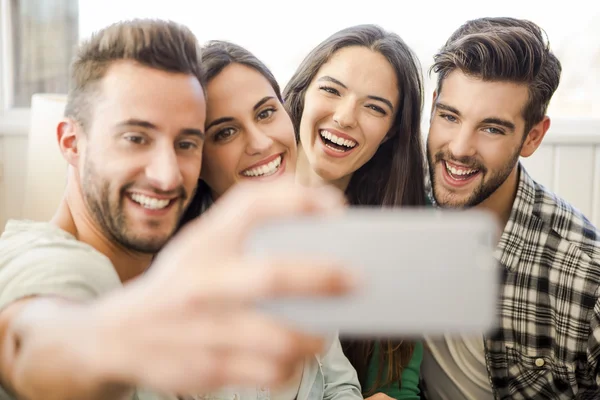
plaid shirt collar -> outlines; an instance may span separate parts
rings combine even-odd
[[[534,224],[538,217],[534,217],[533,212],[535,201],[535,183],[519,161],[518,168],[519,181],[516,194],[509,219],[505,227],[498,245],[495,250],[495,258],[510,271],[514,270],[519,264],[522,248],[523,250],[523,240],[531,231],[526,228]],[[425,185],[428,197],[434,207],[439,207],[433,195],[432,186],[429,173],[427,173]]]
[[[495,251],[495,258],[509,271],[513,271],[519,264],[523,247],[524,241],[530,234],[535,232],[533,228],[537,225],[538,219],[534,214],[535,195],[536,191],[534,182],[519,162],[518,169],[519,178],[517,191],[509,219],[505,227]]]

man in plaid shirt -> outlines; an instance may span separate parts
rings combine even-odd
[[[502,284],[500,288],[498,328],[484,336],[429,338],[422,371],[428,399],[545,399],[600,398],[600,232],[581,212],[533,180],[519,162],[519,158],[533,155],[551,124],[546,112],[549,102],[560,81],[561,64],[550,50],[543,32],[538,26],[528,21],[509,18],[483,18],[467,22],[454,33],[435,57],[432,69],[439,76],[434,95],[427,148],[433,201],[437,206],[450,208],[477,207],[487,209],[495,214],[503,227],[496,254],[502,274]]]

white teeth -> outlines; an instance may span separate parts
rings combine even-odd
[[[281,154],[279,157],[265,165],[242,171],[242,175],[250,177],[264,176],[268,176],[274,174],[279,168],[281,164],[282,160]]]
[[[147,196],[137,193],[131,194],[131,199],[145,208],[154,210],[166,208],[169,205],[170,201],[169,199],[158,199]]]
[[[322,130],[318,132],[322,137],[336,144],[351,148],[355,147],[357,144],[357,142],[339,137],[326,130]]]
[[[458,176],[468,175],[476,172],[479,170],[473,169],[459,169],[452,166],[445,162],[444,164],[445,164],[447,170],[454,175],[460,175]]]

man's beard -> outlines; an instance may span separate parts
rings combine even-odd
[[[173,234],[183,213],[183,206],[187,197],[184,188],[178,188],[177,204],[170,205],[170,207],[179,207],[178,216],[173,222],[172,228],[167,234],[148,236],[142,232],[136,233],[130,229],[124,210],[124,203],[126,199],[126,192],[133,184],[124,185],[119,191],[117,199],[111,197],[110,182],[101,178],[97,171],[93,162],[88,159],[84,167],[82,189],[84,201],[94,220],[105,234],[121,246],[131,251],[148,254],[156,254],[167,242]],[[148,226],[149,231],[160,222],[150,222]]]
[[[433,158],[427,145],[427,157],[429,164],[429,172],[430,176],[432,193],[436,203],[441,207],[446,208],[467,208],[474,207],[480,204],[490,197],[506,180],[510,175],[519,158],[522,146],[521,146],[514,152],[509,160],[499,169],[492,172],[487,179],[488,169],[474,157],[462,157],[458,158],[454,157],[447,151],[438,151]],[[444,169],[445,167],[441,161],[444,160],[455,162],[468,168],[478,170],[482,179],[479,185],[471,194],[467,199],[461,202],[452,202],[452,194],[448,193],[444,196],[437,191],[436,185],[437,181],[436,168],[439,163]]]

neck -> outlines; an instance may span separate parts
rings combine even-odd
[[[352,176],[352,173],[336,180],[328,180],[319,175],[312,167],[303,149],[301,143],[298,146],[298,156],[296,168],[296,182],[304,186],[311,187],[316,187],[330,185],[335,187],[344,192],[346,191]]]
[[[517,163],[508,177],[500,187],[490,196],[487,199],[477,206],[478,208],[490,211],[495,215],[500,225],[501,231],[503,231],[510,217],[512,210],[518,187],[519,179],[519,169]]]
[[[121,280],[124,283],[139,276],[147,269],[151,262],[153,255],[132,251],[123,247],[110,238],[98,225],[94,220],[85,206],[84,202],[79,190],[74,190],[73,185],[73,179],[69,179],[67,186],[66,193],[57,211],[53,217],[51,223],[74,236],[80,241],[89,245],[109,258]]]

